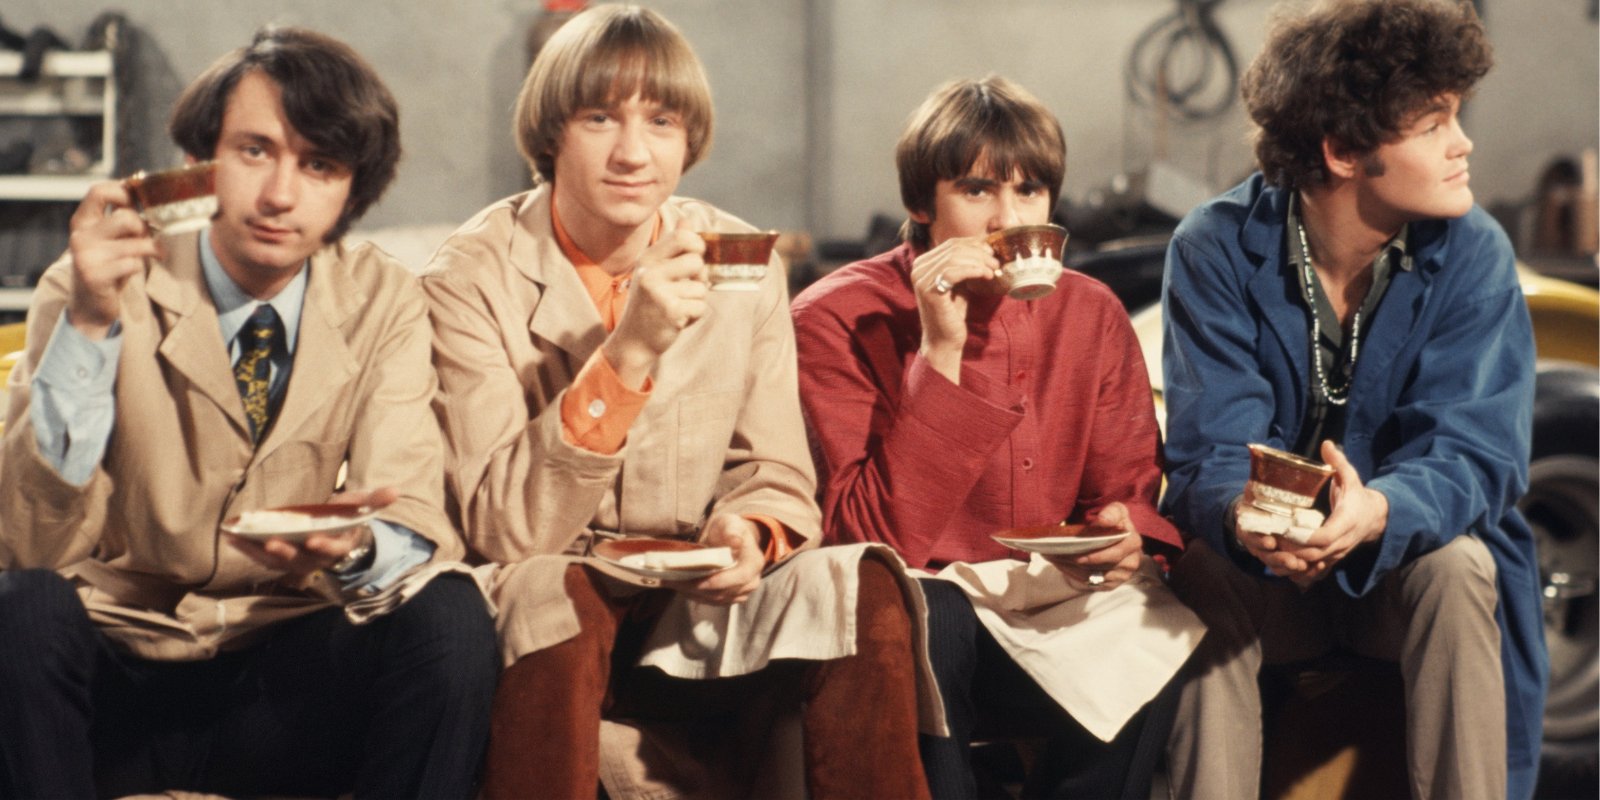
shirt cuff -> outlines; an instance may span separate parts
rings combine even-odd
[[[601,350],[597,349],[565,392],[561,402],[561,418],[564,437],[573,445],[594,452],[608,455],[617,453],[624,444],[628,430],[649,398],[652,384],[648,377],[643,388],[636,391],[627,387],[616,374]]]
[[[67,392],[109,395],[113,389],[120,352],[120,321],[113,322],[106,337],[99,341],[92,341],[68,322],[63,310],[40,361],[33,379]]]
[[[770,516],[755,514],[747,514],[743,517],[760,527],[766,563],[775,564],[787,557],[804,544],[804,541],[776,519]]]
[[[373,595],[387,588],[413,568],[429,560],[434,553],[435,544],[402,525],[374,519],[368,522],[373,535],[374,554],[372,563],[367,569],[336,577],[342,590],[364,595]]]
[[[104,340],[92,341],[68,323],[64,310],[48,342],[32,381],[32,400],[29,412],[39,451],[63,479],[80,486],[87,482],[104,454],[114,422],[114,391],[121,346],[120,321],[114,322]]]

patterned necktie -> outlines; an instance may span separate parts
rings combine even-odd
[[[253,441],[258,442],[270,424],[271,406],[269,399],[270,377],[270,356],[281,331],[279,317],[271,305],[261,304],[246,322],[239,334],[242,353],[234,368],[234,377],[243,401],[246,416],[250,424]]]

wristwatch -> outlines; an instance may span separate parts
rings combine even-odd
[[[370,567],[375,556],[374,537],[370,526],[363,526],[363,534],[360,542],[338,561],[328,567],[327,571],[337,576],[343,576],[362,571]]]

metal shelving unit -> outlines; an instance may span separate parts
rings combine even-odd
[[[78,203],[93,183],[114,175],[117,100],[111,51],[53,51],[45,53],[38,78],[25,82],[18,77],[23,65],[22,53],[0,51],[0,117],[24,118],[37,117],[98,118],[101,123],[101,144],[96,162],[81,172],[70,174],[22,174],[0,175],[0,201]],[[0,312],[26,310],[32,289],[0,288]]]

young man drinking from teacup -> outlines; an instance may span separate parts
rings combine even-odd
[[[1201,677],[1224,702],[1206,708],[1226,735],[1200,737],[1202,758],[1253,782],[1234,793],[1252,795],[1261,757],[1261,715],[1255,675],[1263,662],[1309,659],[1338,646],[1400,663],[1406,698],[1406,753],[1412,797],[1529,797],[1535,785],[1546,664],[1534,543],[1515,503],[1527,485],[1535,358],[1530,325],[1506,234],[1474,203],[1466,169],[1472,146],[1458,120],[1461,102],[1492,64],[1488,41],[1470,3],[1429,0],[1362,0],[1318,7],[1281,19],[1243,80],[1243,98],[1258,128],[1256,151],[1261,173],[1189,214],[1169,246],[1164,297],[1169,476],[1165,507],[1196,539],[1174,571],[1174,585],[1241,655]],[[1303,540],[1253,532],[1245,494],[1253,443],[1324,461],[1334,469],[1326,520]]]
[[[8,797],[104,797],[183,790],[234,795],[473,797],[495,682],[494,629],[484,597],[473,580],[447,573],[465,550],[443,511],[441,442],[429,404],[434,387],[425,299],[406,269],[371,246],[344,246],[340,236],[379,198],[394,175],[399,149],[397,107],[379,78],[349,46],[309,30],[263,29],[250,44],[223,57],[183,92],[172,114],[170,132],[191,160],[214,159],[215,217],[198,231],[154,233],[132,207],[128,187],[114,181],[94,185],[72,219],[71,253],[45,273],[29,310],[28,355],[12,375],[0,493],[0,747],[0,795]],[[365,507],[368,524],[338,525],[339,508],[320,510],[336,524],[329,532],[247,539],[218,531],[240,512],[328,502]]]
[[[762,764],[773,712],[802,703],[805,787],[813,797],[926,797],[916,746],[919,715],[920,596],[887,548],[820,548],[814,477],[801,421],[783,265],[775,256],[754,291],[710,291],[701,231],[749,231],[751,226],[703,202],[672,196],[681,176],[705,153],[713,126],[709,89],[698,59],[677,29],[651,10],[602,4],[573,18],[547,42],[530,69],[516,107],[516,136],[539,185],[488,207],[442,244],[423,280],[431,303],[440,391],[436,405],[449,447],[448,487],[458,519],[475,553],[499,566],[495,578],[505,669],[496,700],[486,782],[488,796],[592,797],[600,779],[611,797],[657,796],[663,791],[746,796],[778,773]],[[732,565],[670,570],[631,560],[669,547],[700,559],[719,551]],[[929,679],[921,705],[936,728],[939,708]]]
[[[1002,264],[989,237],[1005,229],[1046,224],[1062,185],[1066,145],[1058,121],[1037,99],[1002,77],[951,82],[935,91],[913,115],[895,151],[907,216],[903,244],[888,253],[838,269],[806,290],[794,302],[802,397],[821,480],[824,529],[831,542],[887,542],[913,566],[941,571],[922,583],[928,600],[930,649],[953,736],[924,738],[922,754],[935,797],[974,797],[978,786],[968,753],[974,730],[1021,718],[1027,731],[1048,734],[1051,746],[1028,783],[1029,796],[1144,797],[1165,735],[1164,702],[1141,711],[1174,677],[1205,630],[1166,588],[1149,552],[1177,552],[1181,537],[1154,509],[1161,475],[1158,428],[1143,360],[1126,314],[1107,287],[1077,272],[1060,273],[1053,291],[1030,301],[1010,297],[1016,265]],[[1033,526],[1017,538],[1044,535],[1055,555],[1032,555],[996,541],[992,535]],[[1070,532],[1104,544],[1085,553],[1061,536]],[[1041,246],[1022,249],[1039,259]]]

